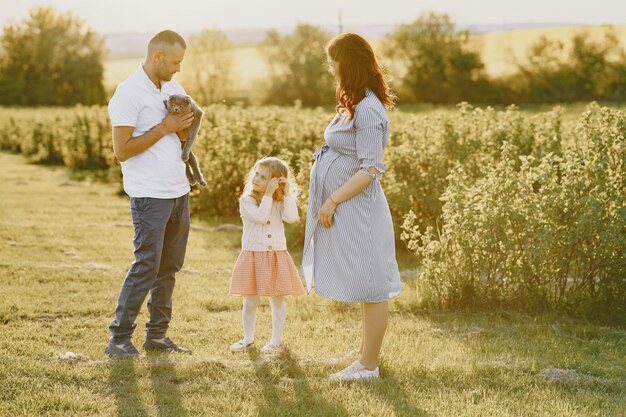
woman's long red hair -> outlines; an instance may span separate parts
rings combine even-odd
[[[389,109],[393,108],[397,97],[390,92],[384,73],[376,57],[370,44],[362,37],[355,33],[345,33],[335,37],[327,44],[326,51],[329,57],[338,63],[338,84],[336,90],[336,95],[338,102],[336,109],[345,108],[348,112],[352,120],[356,105],[365,97],[366,89],[371,89],[385,107]]]

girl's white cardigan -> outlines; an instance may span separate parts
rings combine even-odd
[[[242,196],[240,199],[240,212],[243,222],[242,250],[253,251],[266,251],[287,250],[283,222],[292,223],[297,221],[299,217],[295,200],[292,195],[287,195],[282,202],[275,201],[269,196],[264,196],[258,207],[255,200],[252,196]]]

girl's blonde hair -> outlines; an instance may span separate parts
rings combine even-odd
[[[270,178],[276,178],[285,177],[289,183],[290,192],[294,198],[297,198],[297,186],[291,175],[288,164],[284,161],[275,157],[264,157],[256,162],[249,172],[246,179],[242,196],[252,196],[259,205],[264,194],[256,193],[253,189],[253,181],[256,170],[261,166],[268,168],[270,172]],[[280,184],[278,188],[272,196],[274,201],[283,201],[285,195],[284,184]]]

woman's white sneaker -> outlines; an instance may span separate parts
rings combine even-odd
[[[379,372],[379,368],[372,370],[368,370],[358,361],[354,361],[351,365],[339,372],[331,374],[329,378],[333,380],[353,381],[360,380],[371,381],[380,379]]]
[[[230,346],[230,350],[234,353],[242,350],[254,344],[254,342],[245,342],[243,339],[235,343]]]

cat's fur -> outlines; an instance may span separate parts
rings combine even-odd
[[[204,113],[200,107],[194,102],[192,98],[186,95],[171,95],[168,100],[164,100],[165,106],[169,113],[177,114],[192,110],[194,115],[194,119],[192,125],[186,129],[187,136],[186,141],[181,144],[182,150],[181,158],[186,164],[186,173],[191,186],[198,183],[205,187],[207,184],[202,174],[196,157],[191,148],[197,136]]]

